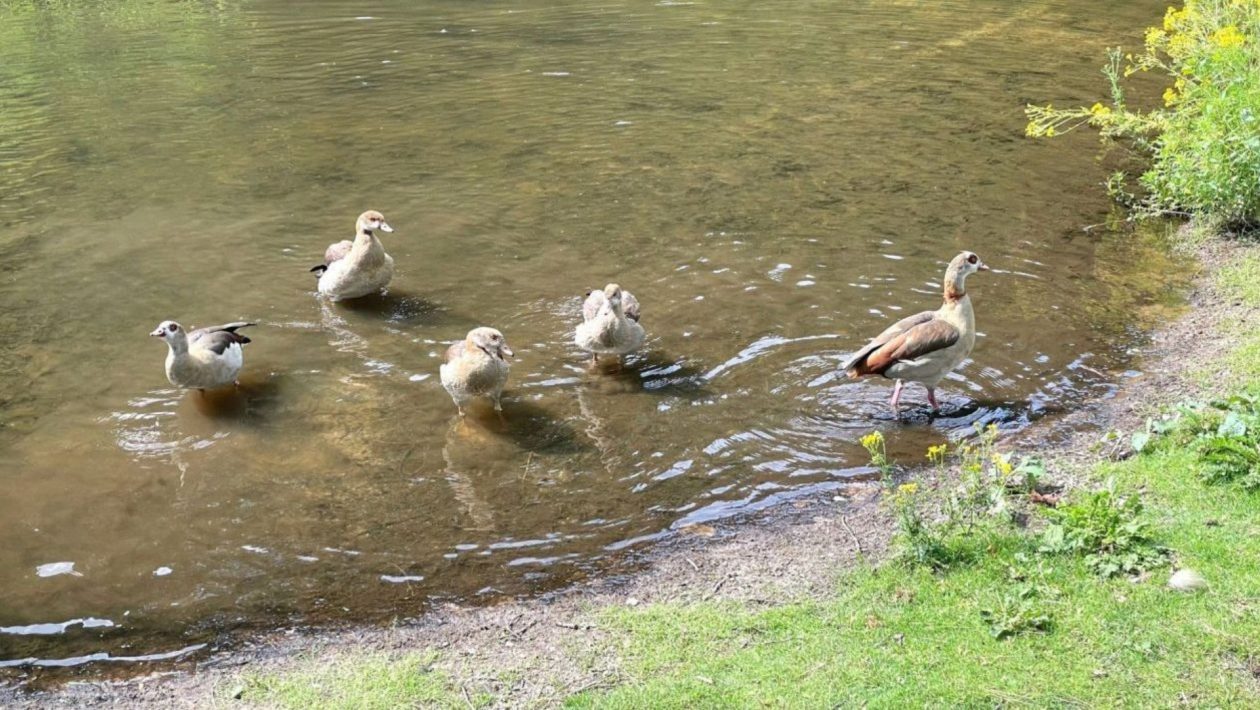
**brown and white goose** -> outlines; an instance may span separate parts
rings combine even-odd
[[[375,234],[376,229],[387,233],[394,232],[380,212],[370,210],[361,214],[356,221],[356,235],[353,241],[345,240],[330,245],[326,250],[323,263],[310,269],[318,277],[318,290],[336,301],[359,297],[379,292],[389,284],[394,272],[394,260],[385,252],[379,239]]]
[[[500,398],[507,379],[510,366],[505,357],[511,357],[514,353],[499,330],[488,327],[478,327],[470,331],[464,340],[451,345],[445,355],[445,361],[440,367],[440,378],[443,385],[457,406],[460,416],[465,416],[465,407],[474,397],[485,396],[492,401],[496,412],[502,413]]]
[[[645,329],[639,324],[641,314],[639,302],[629,291],[623,291],[618,284],[610,283],[602,290],[589,291],[583,304],[583,322],[577,326],[574,338],[576,344],[584,350],[591,352],[593,365],[597,364],[599,354],[613,354],[619,358],[640,347],[645,339]]]
[[[898,321],[849,358],[840,368],[852,379],[867,375],[881,375],[896,381],[890,404],[895,416],[899,416],[898,405],[904,381],[918,382],[926,387],[928,400],[934,413],[940,411],[934,391],[938,382],[963,362],[974,347],[976,333],[973,307],[965,288],[965,279],[972,273],[989,270],[974,252],[963,251],[950,262],[944,278],[944,301],[940,309],[920,313]]]
[[[167,320],[161,323],[150,335],[163,338],[169,347],[165,367],[168,380],[177,387],[204,390],[234,384],[243,364],[242,346],[252,341],[247,337],[236,333],[236,329],[256,325],[248,322],[238,322],[198,329],[188,332],[176,322]]]

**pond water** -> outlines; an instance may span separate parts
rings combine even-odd
[[[882,428],[895,458],[917,461],[927,446],[990,422],[1011,430],[1113,390],[1150,321],[1175,300],[1160,240],[1094,226],[1109,219],[1095,137],[1084,132],[1046,143],[1023,138],[1025,102],[1090,103],[1106,88],[1098,71],[1106,44],[1133,43],[1162,6],[1152,2],[538,2],[157,1],[31,3],[0,10],[0,626],[0,666],[170,654],[235,629],[415,616],[436,600],[466,601],[549,590],[686,527],[869,478],[859,435]],[[909,422],[889,421],[890,382],[837,377],[836,364],[892,319],[938,305],[943,264],[965,247],[996,268],[970,280],[981,335],[969,365],[943,385],[944,416],[927,419],[921,389],[908,389]],[[163,377],[164,344],[146,336],[164,318],[194,325],[253,319],[241,390],[207,396],[173,390]],[[308,270],[364,209],[380,209],[397,231],[383,238],[398,267],[389,294],[351,305],[321,302]],[[483,409],[462,423],[437,379],[440,352],[474,325],[500,327],[516,352],[501,426]],[[650,341],[621,371],[590,370],[571,342],[583,292],[615,279],[639,297]]]

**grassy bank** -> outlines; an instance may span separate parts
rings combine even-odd
[[[849,572],[831,598],[759,611],[725,605],[668,606],[605,613],[602,621],[619,634],[631,679],[613,690],[581,695],[571,702],[577,707],[886,706],[933,704],[984,706],[1002,705],[1253,706],[1260,703],[1260,511],[1257,494],[1238,481],[1209,481],[1210,458],[1194,444],[1194,424],[1183,417],[1155,438],[1141,454],[1121,462],[1099,461],[1090,468],[1083,488],[1109,488],[1143,503],[1127,522],[1143,528],[1156,554],[1134,574],[1102,576],[1086,555],[1053,551],[1045,527],[996,523],[943,542],[953,548],[948,569],[892,562]],[[1260,257],[1254,253],[1218,273],[1218,281],[1232,299],[1260,309]],[[1232,385],[1242,391],[1260,384],[1252,354],[1260,348],[1260,329],[1251,325],[1235,350],[1214,365],[1247,362]],[[1207,583],[1206,590],[1173,591],[1167,584],[1174,568],[1193,568]],[[1068,494],[1059,505],[1063,510],[1092,496],[1083,490]],[[1044,523],[1052,526],[1059,518],[1043,512]],[[1255,450],[1255,432],[1246,444]]]

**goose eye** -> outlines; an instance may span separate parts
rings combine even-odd
[[[977,263],[978,259],[978,257],[974,254],[973,254],[968,257],[968,262],[972,264],[973,264]]]
[[[178,326],[173,324],[169,326],[169,330],[172,334],[178,330]]]

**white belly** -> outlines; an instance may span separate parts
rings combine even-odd
[[[243,365],[243,351],[240,344],[232,343],[220,356],[209,350],[192,350],[183,357],[177,358],[173,352],[168,352],[166,363],[166,373],[169,381],[177,387],[194,389],[212,389],[234,383]]]
[[[638,349],[645,340],[645,331],[638,323],[628,320],[623,320],[619,322],[615,319],[608,320],[597,318],[578,325],[574,338],[576,345],[584,350],[595,353],[623,355]]]

